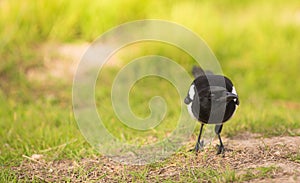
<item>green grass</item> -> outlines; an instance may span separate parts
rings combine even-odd
[[[288,155],[288,158],[292,161],[297,162],[295,163],[300,163],[300,153],[298,153],[292,154],[292,153]]]
[[[181,179],[180,177],[180,182],[196,182],[200,180],[204,182],[210,181],[211,182],[230,182],[237,181],[237,178],[235,174],[235,171],[229,168],[224,167],[224,169],[222,170],[218,170],[210,168],[201,169],[201,168],[196,169],[194,168],[189,170],[189,171],[186,175],[182,175]]]
[[[276,175],[275,172],[276,170],[277,172],[278,168],[274,166],[269,166],[271,167],[261,167],[250,169],[247,170],[246,173],[241,175],[240,177],[240,181],[247,181],[255,179],[268,178],[274,177]]]
[[[28,80],[26,76],[30,69],[38,69],[43,67],[43,55],[38,51],[41,45],[48,42],[68,43],[92,42],[102,33],[115,26],[129,21],[147,18],[162,19],[173,21],[183,25],[200,35],[209,45],[219,60],[224,73],[232,79],[239,93],[241,104],[235,117],[225,125],[223,134],[229,136],[245,131],[260,133],[266,136],[281,135],[299,135],[294,130],[300,128],[300,116],[299,112],[300,94],[299,72],[300,64],[299,46],[300,38],[300,18],[299,11],[300,5],[298,0],[276,1],[265,0],[243,1],[232,0],[220,1],[145,1],[141,2],[136,0],[124,1],[97,1],[89,2],[81,0],[75,2],[66,0],[44,1],[33,0],[29,1],[4,0],[0,2],[0,147],[0,173],[1,181],[15,180],[16,176],[8,171],[11,166],[16,166],[21,163],[23,154],[28,155],[43,152],[49,160],[58,159],[77,159],[97,154],[88,144],[80,133],[73,115],[71,101],[72,83],[67,82],[52,78],[45,82],[33,82]],[[109,100],[111,83],[119,68],[110,68],[101,73],[98,83],[104,82],[106,86],[97,88],[96,96],[99,112],[106,113],[103,117],[108,129],[119,139],[142,144],[149,143],[147,139],[138,137],[152,136],[158,139],[163,138],[176,127],[176,123],[179,113],[180,101],[174,87],[167,82],[157,78],[148,78],[137,83],[130,93],[132,110],[141,117],[149,115],[148,102],[152,96],[159,95],[165,99],[168,105],[168,112],[164,121],[154,131],[140,132],[130,129],[119,123],[114,114]],[[146,42],[127,47],[119,54],[125,63],[139,56],[150,54],[158,54],[174,59],[188,71],[195,62],[192,58],[180,50],[169,45]],[[238,178],[231,169],[216,177],[216,181],[233,181]],[[197,176],[211,177],[216,173],[212,170],[195,172]],[[143,181],[145,177],[143,172],[131,172],[137,181]],[[192,176],[183,174],[183,179]],[[154,86],[153,90],[149,90],[147,86]],[[50,148],[49,152],[42,151]],[[108,106],[103,108],[98,106]]]
[[[0,167],[0,181],[3,182],[17,182],[17,177],[15,173],[11,171],[7,168],[7,169]]]

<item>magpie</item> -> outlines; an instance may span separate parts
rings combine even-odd
[[[201,67],[193,66],[192,73],[195,79],[190,86],[189,90],[184,102],[187,106],[188,111],[193,118],[197,120],[201,123],[200,131],[198,137],[197,142],[194,149],[197,152],[204,147],[203,139],[201,142],[201,136],[204,124],[215,124],[215,132],[218,137],[220,143],[218,146],[217,154],[223,154],[225,150],[220,134],[223,128],[223,124],[231,118],[234,114],[239,104],[239,99],[236,91],[231,80],[225,76],[221,75],[216,75],[209,71],[204,71]]]

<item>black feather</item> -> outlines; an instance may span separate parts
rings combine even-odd
[[[209,71],[204,71],[201,67],[193,66],[192,73],[195,78],[192,84],[195,87],[190,87],[190,91],[185,99],[185,102],[188,106],[188,108],[193,116],[200,122],[202,123],[199,134],[197,142],[195,147],[195,151],[198,152],[198,150],[203,148],[203,143],[201,140],[202,129],[204,124],[216,124],[215,128],[215,132],[218,136],[220,143],[218,149],[217,154],[224,153],[225,150],[221,138],[220,134],[223,128],[223,124],[231,118],[239,104],[239,100],[237,94],[233,90],[233,84],[230,79],[224,76],[220,75],[216,75]],[[190,94],[194,96],[189,96]]]
[[[226,122],[231,117],[234,112],[236,108],[236,104],[233,100],[228,103],[225,102],[227,101],[220,101],[220,105],[226,105],[226,109],[225,107],[223,111],[217,111],[217,108],[212,109],[212,101],[210,100],[210,96],[212,92],[211,89],[212,88],[216,86],[224,89],[224,91],[232,92],[233,86],[232,82],[226,77],[225,76],[217,75],[204,75],[197,77],[193,82],[196,88],[196,93],[195,98],[192,105],[192,110],[195,116],[200,122],[205,123],[210,123],[217,124]],[[224,114],[224,115],[221,120],[222,121],[209,121],[209,118],[213,119],[215,118],[211,117],[211,113],[221,114],[220,113],[220,112]]]

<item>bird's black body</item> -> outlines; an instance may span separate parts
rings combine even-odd
[[[198,120],[199,121],[206,124],[209,123],[217,124],[226,122],[233,114],[236,108],[237,102],[233,100],[229,101],[226,105],[226,110],[222,113],[224,113],[224,116],[222,116],[222,121],[209,121],[209,118],[212,111],[212,102],[213,102],[210,97],[212,93],[211,89],[210,88],[215,86],[220,87],[220,91],[225,84],[224,91],[228,92],[232,92],[233,90],[233,85],[232,83],[227,77],[219,75],[202,75],[195,79],[192,84],[194,85],[196,89],[196,93],[194,101],[192,104],[192,110],[194,115]],[[226,101],[220,101],[220,105],[225,104]],[[216,101],[216,105],[218,104]],[[217,110],[217,107],[216,109],[213,110]],[[216,111],[219,112],[221,111]]]
[[[220,75],[215,75],[210,72],[205,72],[199,67],[193,67],[193,74],[195,78],[191,85],[187,96],[184,102],[187,104],[190,115],[202,123],[197,143],[195,149],[197,152],[201,147],[198,146],[203,146],[203,142],[200,141],[202,130],[204,124],[216,124],[215,131],[219,138],[220,142],[218,153],[224,152],[224,149],[220,135],[223,126],[222,125],[232,117],[239,104],[239,100],[235,89],[230,79],[224,76]]]

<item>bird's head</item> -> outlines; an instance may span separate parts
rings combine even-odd
[[[210,86],[212,87],[204,88],[206,89],[200,91],[200,98],[202,98],[204,100],[217,103],[224,103],[224,102],[228,103],[232,101],[234,101],[238,106],[239,101],[238,100],[238,95],[234,92],[230,92],[225,89],[227,88],[216,86]]]
[[[200,103],[206,104],[209,103],[216,103],[216,104],[220,103],[224,104],[224,102],[228,103],[232,101],[233,101],[238,105],[239,105],[239,101],[238,96],[235,92],[230,92],[225,89],[227,88],[216,86],[213,86],[205,88],[203,90],[199,91]],[[193,83],[190,87],[189,91],[185,99],[184,98],[184,103],[188,105],[189,104],[195,99],[195,96],[197,92],[194,84]]]

